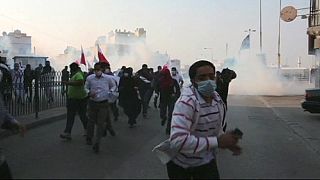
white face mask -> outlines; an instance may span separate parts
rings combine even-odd
[[[205,96],[206,97],[212,97],[214,92],[215,91],[217,86],[215,81],[213,80],[204,80],[206,81],[201,81],[196,83],[197,85],[197,89],[201,95]]]

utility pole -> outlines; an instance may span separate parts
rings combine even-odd
[[[259,25],[260,29],[260,34],[259,32],[260,36],[260,55],[262,52],[262,9],[261,0],[260,1],[260,17],[259,15],[260,19],[259,23],[260,21]]]
[[[280,69],[281,61],[280,62],[281,58],[280,50],[281,40],[281,26],[280,15],[282,3],[281,0],[278,2],[280,2],[279,6],[280,12],[279,10],[279,15],[278,30],[278,64],[277,62],[278,66],[278,69]]]

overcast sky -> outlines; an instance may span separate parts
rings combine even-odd
[[[224,59],[226,52],[226,42],[229,46],[229,56],[236,55],[240,47],[242,39],[246,36],[245,30],[250,28],[259,30],[259,0],[157,0],[5,0],[0,0],[1,4],[0,9],[0,31],[10,31],[17,29],[32,36],[32,42],[39,52],[45,55],[52,56],[63,53],[64,48],[69,45],[80,48],[80,46],[87,47],[93,46],[97,37],[105,34],[115,29],[124,29],[133,31],[138,27],[144,27],[147,32],[147,44],[154,51],[168,52],[172,58],[181,59],[183,64],[188,64],[201,57],[210,58],[212,52],[215,59]],[[308,66],[313,63],[313,58],[307,55],[307,20],[298,19],[290,23],[281,22],[282,29],[281,48],[282,61],[292,66],[296,66],[298,57],[301,56],[303,66]],[[275,64],[277,60],[277,44],[278,28],[279,0],[262,0],[263,38],[263,51],[267,54],[268,64]],[[309,7],[309,0],[282,0],[282,6],[292,5],[297,8]],[[259,50],[259,32],[252,33],[252,51]],[[203,48],[213,48],[206,50]]]

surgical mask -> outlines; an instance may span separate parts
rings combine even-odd
[[[128,73],[124,73],[124,77],[128,77],[130,75]]]
[[[97,77],[101,77],[102,75],[102,71],[95,71],[96,78]]]
[[[205,96],[206,97],[212,97],[214,92],[215,91],[217,86],[215,81],[213,80],[208,80],[204,81],[201,81],[196,83],[197,85],[197,89],[201,95]]]

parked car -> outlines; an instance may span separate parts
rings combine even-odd
[[[301,105],[304,110],[309,112],[312,113],[320,113],[320,88],[313,88],[311,89],[306,89],[305,92],[305,101],[302,102]]]

